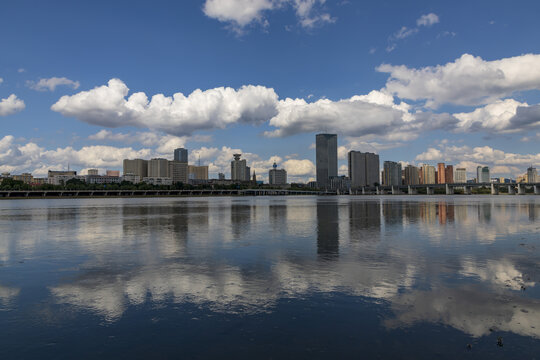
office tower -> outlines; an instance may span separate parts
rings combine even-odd
[[[416,167],[412,165],[407,165],[404,171],[405,185],[416,185],[420,183],[419,169]]]
[[[384,169],[384,180],[383,182],[385,186],[402,185],[402,178],[401,173],[402,175],[401,163],[390,161],[385,161],[383,165]]]
[[[138,176],[142,180],[143,178],[148,176],[148,161],[141,159],[132,159],[134,160],[127,159],[123,159],[123,175],[134,175]]]
[[[169,168],[169,162],[167,159],[159,158],[155,158],[148,161],[148,173],[147,177],[153,177],[151,178],[162,177],[170,177],[168,176]]]
[[[438,163],[437,166],[437,183],[440,184],[445,184],[446,182],[445,174],[446,174],[445,168],[445,164],[443,163]]]
[[[533,183],[540,182],[538,178],[537,171],[537,169],[532,167],[532,165],[528,168],[527,169],[527,182],[529,183]]]
[[[285,169],[277,169],[277,165],[274,161],[273,167],[269,172],[269,184],[272,185],[283,185],[287,183],[287,173]]]
[[[244,159],[240,160],[241,154],[234,154],[234,159],[231,163],[231,179],[234,181],[250,181],[250,168],[246,164],[246,160]]]
[[[194,180],[208,180],[208,166],[201,166],[189,165],[188,168],[188,178]]]
[[[337,162],[337,134],[316,134],[316,180],[319,187],[324,188],[329,187],[329,178],[338,175]]]
[[[477,183],[490,183],[490,174],[489,167],[485,166],[478,166],[477,169]]]
[[[168,177],[172,179],[172,184],[179,183],[188,184],[188,166],[187,162],[173,161],[169,161],[168,164],[169,168],[168,169]]]
[[[466,169],[464,168],[456,168],[455,175],[455,179],[454,179],[456,183],[465,183],[467,182]]]
[[[98,169],[88,169],[87,174],[90,175],[98,175]]]
[[[436,182],[435,171],[435,167],[427,164],[423,164],[422,167],[421,171],[422,177],[422,184],[435,184]]]
[[[350,151],[348,154],[348,164],[349,178],[351,183],[351,187],[356,188],[366,186],[373,186],[379,183],[379,155],[377,154],[367,152],[363,153],[359,151]]]
[[[454,183],[453,170],[453,165],[447,165],[445,169],[445,183],[450,184]]]
[[[187,163],[188,163],[188,153],[187,149],[183,148],[178,148],[174,150],[174,161],[178,162]]]

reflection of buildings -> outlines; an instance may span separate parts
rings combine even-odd
[[[436,204],[432,202],[424,202],[419,204],[420,208],[420,216],[423,222],[430,223],[435,223],[437,218],[437,211]]]
[[[481,223],[489,223],[491,220],[491,216],[492,204],[490,203],[483,203],[478,205],[477,210],[478,208],[478,222]]]
[[[352,241],[370,238],[380,232],[381,225],[380,214],[380,204],[378,201],[374,202],[368,201],[351,201],[349,204],[349,213],[350,235]]]
[[[279,230],[287,221],[287,205],[285,204],[270,204],[269,207],[269,213],[270,225],[271,223],[273,229]]]
[[[251,215],[252,207],[250,204],[238,203],[232,203],[230,212],[231,220],[231,227],[233,239],[238,239],[249,230],[251,219]]]
[[[459,204],[461,205],[457,205],[454,207],[455,217],[456,218],[458,222],[463,223],[467,221],[467,205],[465,204]]]
[[[336,256],[339,254],[339,208],[337,204],[333,202],[326,203],[321,201],[317,201],[317,251],[318,255],[328,259]]]
[[[441,224],[445,224],[448,222],[454,222],[454,206],[453,204],[449,204],[444,201],[440,201],[438,204],[438,215],[439,223]]]
[[[383,213],[385,224],[401,224],[403,220],[403,203],[399,202],[387,201],[382,204]]]

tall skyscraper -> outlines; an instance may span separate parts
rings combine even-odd
[[[466,183],[467,181],[466,169],[464,168],[456,168],[455,175],[455,179],[454,179],[456,183]]]
[[[363,153],[359,151],[350,151],[348,154],[348,164],[349,178],[351,183],[351,187],[356,188],[366,186],[373,186],[379,182],[379,155],[377,154],[367,152]]]
[[[317,185],[322,188],[327,188],[329,185],[329,181],[330,177],[338,175],[337,162],[337,134],[316,134],[316,177]]]
[[[287,173],[285,169],[277,169],[277,165],[274,161],[273,167],[269,172],[269,184],[274,185],[283,185],[287,183]]]
[[[140,179],[143,179],[144,177],[148,177],[148,161],[141,159],[132,159],[134,160],[127,159],[123,159],[123,175],[134,175],[139,176]]]
[[[404,170],[405,174],[405,185],[416,185],[420,183],[419,169],[416,167],[412,165],[407,165]]]
[[[169,161],[168,164],[169,165],[168,172],[168,177],[172,178],[173,184],[178,183],[188,184],[188,166],[187,162],[173,161]]]
[[[437,183],[440,184],[444,184],[446,183],[446,179],[445,177],[446,173],[445,168],[445,163],[438,163],[437,166]]]
[[[477,169],[477,183],[490,183],[490,174],[489,167],[487,166],[478,166]]]
[[[174,161],[178,162],[187,163],[188,163],[188,153],[187,149],[183,148],[178,148],[174,150]]]
[[[540,182],[538,178],[537,169],[533,167],[532,168],[532,164],[528,169],[527,167],[527,182],[529,183],[533,183]]]
[[[384,176],[383,183],[385,186],[389,186],[402,185],[402,174],[401,163],[396,162],[392,161],[384,161]]]
[[[208,166],[206,165],[197,166],[193,165],[189,165],[188,167],[188,171],[189,175],[188,174],[189,179],[198,180],[208,180]]]
[[[427,164],[423,164],[421,170],[422,185],[423,184],[435,184],[436,182],[435,171],[435,167]]]
[[[155,158],[148,161],[148,174],[147,176],[152,178],[159,177],[169,177],[169,162],[167,159],[159,158]]]
[[[454,173],[453,169],[453,165],[447,165],[445,169],[445,182],[449,184],[454,183],[454,178],[453,173]]]
[[[250,181],[250,168],[246,164],[246,160],[244,159],[240,160],[241,154],[234,154],[234,159],[231,163],[231,179],[234,181]]]

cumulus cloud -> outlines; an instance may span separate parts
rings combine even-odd
[[[18,98],[15,94],[11,94],[8,98],[0,99],[0,116],[7,116],[21,111],[25,109],[25,105],[24,101]]]
[[[148,128],[165,132],[177,136],[188,135],[195,131],[220,128],[224,128],[228,125],[239,123],[250,124],[257,124],[262,123],[276,114],[277,96],[273,89],[260,86],[246,85],[237,90],[230,88],[220,87],[204,91],[197,89],[186,97],[181,93],[177,93],[170,97],[160,94],[154,95],[149,102],[147,95],[142,92],[134,93],[127,98],[129,90],[125,83],[118,79],[110,79],[107,85],[100,86],[88,91],[83,91],[71,96],[63,96],[50,108],[68,117],[73,117],[88,123],[108,127],[131,126]]]
[[[61,86],[68,86],[74,89],[79,88],[80,84],[78,81],[74,81],[69,79],[65,77],[52,77],[50,78],[43,78],[36,82],[32,81],[27,81],[27,86],[34,90],[41,91],[55,91],[56,87]]]
[[[113,168],[120,169],[122,166],[122,160],[126,158],[151,158],[157,153],[153,150],[147,149],[136,150],[130,147],[125,147],[121,148],[110,146],[95,145],[91,146],[85,146],[79,149],[75,149],[71,146],[50,150],[42,147],[33,142],[23,143],[16,141],[12,135],[7,135],[0,139],[0,172],[4,172],[19,173],[28,171],[38,176],[46,175],[48,169],[61,168],[65,168],[68,163],[75,168]]]
[[[436,14],[432,13],[428,13],[430,14],[425,14],[420,17],[416,22],[418,27],[419,26],[426,26],[428,27],[433,25],[434,24],[439,23],[439,18]]]
[[[246,26],[254,23],[258,23],[265,27],[269,24],[264,16],[267,12],[289,6],[293,8],[301,26],[305,28],[312,28],[318,25],[335,22],[335,18],[321,8],[326,1],[324,0],[206,0],[203,6],[203,11],[206,16],[213,18],[230,25],[232,30],[241,33]]]
[[[410,68],[403,65],[399,66],[384,64],[377,67],[377,71],[390,74],[390,77],[386,83],[385,90],[403,99],[408,99],[418,101],[424,101],[427,107],[435,108],[443,104],[472,105],[479,105],[488,104],[519,91],[540,89],[540,55],[530,54],[492,61],[487,61],[469,54],[463,54],[461,57],[444,65],[430,66],[418,69]]]
[[[430,147],[424,152],[416,156],[415,160],[435,162],[441,161],[448,162],[457,162],[456,167],[463,167],[467,169],[468,173],[474,174],[478,165],[490,166],[492,175],[510,175],[517,176],[522,174],[527,166],[540,163],[540,153],[534,154],[521,154],[505,152],[488,146],[478,147],[447,145],[442,145],[439,149]]]
[[[270,137],[285,136],[307,132],[316,132],[326,129],[355,136],[370,134],[381,134],[387,132],[392,125],[396,127],[413,120],[408,112],[409,106],[405,103],[395,104],[392,96],[378,91],[373,91],[366,95],[356,95],[348,99],[333,101],[325,98],[309,104],[303,99],[292,99],[288,98],[279,102],[277,115],[270,120],[269,124],[277,128],[276,130],[264,133]]]
[[[0,78],[0,84],[2,84],[4,80],[2,79],[4,78]]]

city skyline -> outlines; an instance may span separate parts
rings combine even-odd
[[[133,7],[122,1],[105,9],[105,3],[81,4],[62,2],[45,5],[38,2],[5,4],[5,13],[10,15],[0,25],[5,34],[18,34],[6,39],[0,66],[0,172],[46,176],[48,170],[71,167],[81,173],[91,169],[121,169],[123,159],[170,157],[174,148],[189,148],[189,162],[208,165],[210,179],[229,172],[232,155],[240,152],[260,179],[268,183],[268,171],[275,162],[285,169],[290,182],[307,182],[316,178],[314,134],[325,132],[338,134],[338,175],[347,175],[347,153],[351,150],[380,154],[381,169],[384,161],[401,162],[401,166],[444,163],[467,169],[467,179],[475,177],[477,166],[489,166],[491,177],[513,177],[523,176],[529,166],[539,167],[540,115],[540,47],[535,38],[539,26],[534,16],[540,9],[540,4],[526,2],[527,12],[519,11],[503,1],[488,2],[492,7],[486,12],[484,1],[459,7],[422,1],[403,8],[379,5],[363,6],[354,2],[313,1],[302,13],[295,2],[258,1],[272,6],[260,7],[253,2],[247,12],[228,13],[213,1],[200,1],[187,4],[160,2],[161,6],[140,5]],[[38,34],[28,29],[28,21],[41,30]],[[225,0],[221,4],[238,5],[239,1]]]

